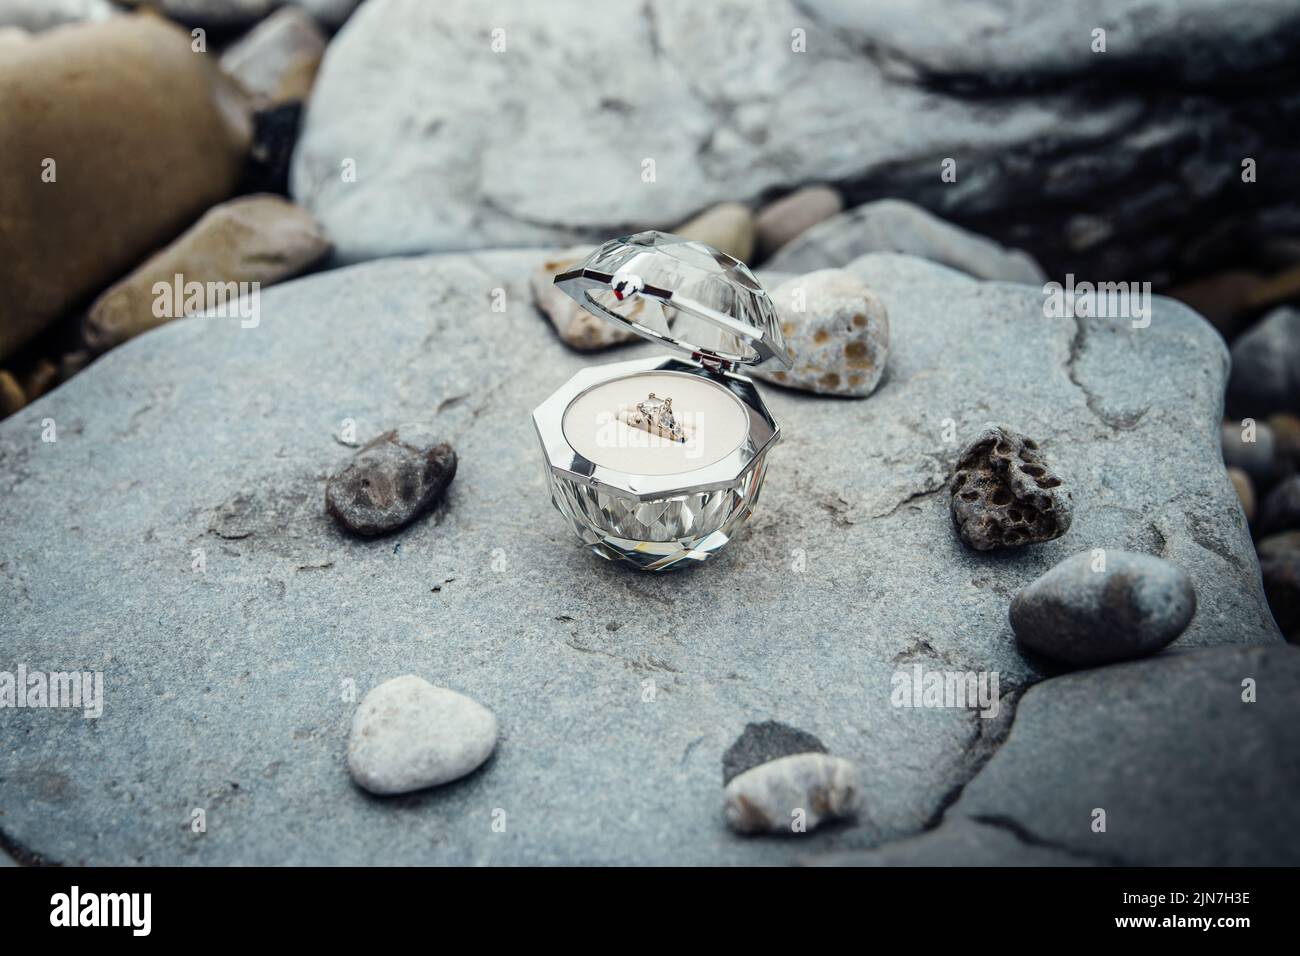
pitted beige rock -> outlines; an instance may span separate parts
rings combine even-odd
[[[865,284],[842,269],[827,269],[792,278],[779,285],[771,295],[779,313],[788,351],[794,363],[791,369],[758,369],[756,376],[786,386],[822,394],[863,397],[872,393],[883,377],[889,351],[889,317],[883,301]]]

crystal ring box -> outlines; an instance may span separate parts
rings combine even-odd
[[[533,412],[544,455],[552,501],[583,542],[601,557],[626,561],[643,570],[663,570],[702,563],[725,545],[756,506],[769,453],[781,434],[752,381],[739,370],[772,361],[790,367],[776,311],[770,298],[745,264],[700,242],[652,230],[606,242],[578,266],[555,277],[555,284],[589,311],[679,354],[591,367],[580,371]]]

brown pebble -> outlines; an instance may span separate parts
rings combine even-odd
[[[1253,483],[1249,475],[1241,469],[1236,467],[1228,467],[1227,473],[1235,489],[1248,523],[1254,523],[1256,510],[1256,497]]]
[[[15,413],[25,406],[27,402],[23,389],[14,376],[8,370],[0,370],[0,416],[6,417]]]
[[[449,444],[428,442],[424,436],[407,440],[391,429],[360,449],[344,469],[328,480],[326,488],[327,511],[343,526],[356,534],[371,536],[389,533],[409,523],[432,507],[441,499],[457,471],[457,456]]]
[[[28,403],[34,401],[54,387],[59,381],[59,369],[52,360],[43,357],[37,361],[24,377],[23,386]]]

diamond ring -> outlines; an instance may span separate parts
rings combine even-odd
[[[627,424],[676,442],[685,442],[683,426],[673,413],[671,397],[659,398],[652,391],[645,400],[637,403],[635,411],[623,413],[622,417]]]

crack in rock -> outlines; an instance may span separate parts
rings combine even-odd
[[[1135,412],[1121,413],[1107,411],[1102,405],[1102,399],[1091,390],[1082,380],[1078,373],[1077,364],[1086,346],[1087,336],[1086,317],[1075,314],[1073,318],[1077,328],[1070,344],[1069,354],[1066,364],[1066,371],[1070,381],[1083,393],[1087,407],[1097,419],[1114,431],[1126,431],[1134,429],[1149,410],[1149,406]]]
[[[1007,832],[1024,845],[1039,848],[1049,849],[1077,859],[1115,866],[1133,866],[1133,862],[1121,856],[1100,851],[1094,852],[1083,851],[1066,843],[1049,839],[1039,836],[1017,821],[1010,817],[999,815],[978,815],[968,818],[977,823]]]
[[[891,507],[873,514],[872,518],[883,518],[892,516],[905,506],[909,504],[932,496],[944,490],[949,480],[944,476],[938,481],[908,495]]]
[[[911,839],[934,830],[940,826],[947,812],[958,800],[967,787],[981,772],[1007,739],[1012,729],[1020,697],[1032,684],[1015,688],[1000,696],[999,705],[1002,709],[997,717],[987,719],[972,711],[976,723],[973,735],[961,758],[962,769],[966,771],[963,779],[942,794],[931,816],[916,832],[881,845],[881,847]]]
[[[28,847],[0,828],[0,850],[6,853],[19,864],[25,866],[54,867],[62,867],[63,863],[46,858]]]

